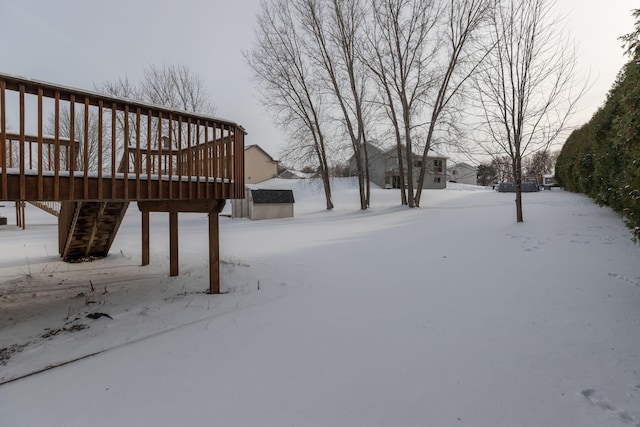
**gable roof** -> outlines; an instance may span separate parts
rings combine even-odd
[[[441,154],[430,148],[428,151],[427,156],[433,158],[439,158],[446,159],[447,157]],[[382,152],[385,154],[391,153],[395,153],[397,149],[397,147],[395,146],[394,146],[382,149]],[[405,145],[403,144],[401,149],[405,150]],[[415,154],[413,155],[420,156],[419,154]]]
[[[461,168],[465,168],[470,169],[477,170],[477,167],[475,166],[469,165],[468,163],[462,162],[460,162],[455,164],[449,169]]]
[[[376,152],[369,152],[370,158],[375,157],[381,155],[395,155],[398,147],[394,146],[380,147],[370,142],[367,142],[369,149],[372,149]],[[426,156],[431,159],[448,159],[448,157],[441,154],[430,148]],[[356,155],[351,155],[347,161],[352,162],[355,156]],[[421,154],[414,154],[415,158],[421,158]],[[406,150],[404,144],[401,149]]]
[[[243,149],[246,151],[250,149],[255,147],[256,148],[259,150],[272,161],[274,162],[278,162],[278,160],[276,160],[268,153],[262,148],[257,144],[252,144],[247,146]]]

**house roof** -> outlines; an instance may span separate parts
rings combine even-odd
[[[278,176],[279,178],[288,179],[310,179],[315,177],[318,175],[316,172],[312,173],[307,173],[289,169],[287,169]]]
[[[373,153],[369,153],[370,157],[374,157],[382,154],[387,155],[391,154],[395,155],[397,148],[395,145],[390,147],[380,147],[368,142],[367,144],[378,152],[377,154]],[[448,159],[448,157],[443,155],[439,153],[434,150],[430,149],[427,154],[427,157],[433,159]],[[351,155],[348,161],[352,162],[355,156],[356,155]],[[417,158],[421,157],[421,154],[413,154]],[[404,148],[404,144],[402,147]]]
[[[432,149],[429,149],[427,156],[433,158],[441,158],[445,159],[448,158],[440,153],[439,153]],[[396,145],[391,147],[384,148],[383,147],[382,152],[386,154],[389,153],[394,153],[397,149]],[[404,144],[403,146],[402,145],[403,149],[405,148]]]
[[[246,151],[250,149],[255,147],[256,148],[266,155],[270,160],[274,162],[278,162],[278,160],[276,160],[268,153],[262,148],[257,144],[252,144],[247,146],[243,149]]]
[[[467,163],[463,162],[459,162],[452,166],[451,169],[460,168],[466,168],[470,169],[477,170],[477,167],[475,166],[470,165]]]

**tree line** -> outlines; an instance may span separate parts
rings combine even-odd
[[[621,37],[630,60],[624,65],[611,89],[603,106],[598,109],[589,122],[572,132],[563,147],[556,165],[556,176],[562,186],[571,191],[583,193],[595,200],[599,204],[609,206],[621,215],[632,231],[635,238],[640,240],[640,40],[640,9],[635,9],[632,15],[636,18],[635,31]]]
[[[255,44],[245,55],[258,83],[263,103],[289,138],[288,155],[315,164],[323,181],[327,209],[332,209],[330,171],[345,150],[355,162],[361,209],[368,209],[370,202],[368,144],[375,140],[390,142],[397,150],[401,203],[410,207],[419,207],[428,165],[426,160],[429,150],[438,145],[459,144],[463,138],[469,139],[486,154],[506,156],[511,175],[516,183],[516,215],[519,222],[523,220],[520,187],[523,174],[523,158],[538,151],[545,151],[565,127],[581,93],[574,80],[575,54],[562,30],[562,22],[555,16],[555,0],[273,0],[262,4],[255,28]],[[417,177],[413,176],[413,164],[418,165]],[[413,162],[416,154],[423,162]]]
[[[514,178],[511,163],[510,157],[506,155],[492,157],[491,162],[479,164],[477,171],[477,181],[479,185],[485,186],[497,184],[503,182],[514,182]],[[556,161],[560,151],[540,150],[523,159],[523,176],[527,180],[535,181],[539,184],[543,183],[543,176],[553,174]]]

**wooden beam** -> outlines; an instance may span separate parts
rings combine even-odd
[[[219,222],[218,211],[214,212],[209,212],[208,216],[209,230],[209,272],[210,283],[209,294],[220,294],[220,263],[219,240]]]
[[[224,206],[225,201],[200,199],[202,200],[172,200],[150,201],[139,201],[138,206],[141,211],[160,212],[178,212],[205,213],[214,211],[214,210],[218,212],[220,202],[222,202],[222,206]]]
[[[178,276],[179,272],[178,265],[178,212],[169,212],[170,228],[170,276]]]
[[[150,261],[150,252],[149,248],[150,238],[150,231],[149,222],[150,216],[149,211],[142,211],[142,266],[149,265]]]
[[[5,82],[0,80],[0,166],[2,169],[0,172],[0,196],[3,200],[7,198],[8,188],[7,174],[6,141],[6,112],[5,89]]]

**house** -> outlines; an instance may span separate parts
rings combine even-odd
[[[448,176],[448,180],[454,182],[465,184],[473,185],[477,185],[477,168],[466,163],[462,162],[461,163],[457,163],[450,168],[447,169]]]
[[[245,168],[245,184],[253,184],[277,177],[278,161],[273,159],[271,155],[270,155],[258,145],[254,144],[244,148]]]
[[[372,144],[367,143],[370,173],[370,181],[378,185],[383,188],[400,188],[400,178],[398,158],[398,151],[396,147],[382,149]],[[423,186],[424,189],[442,189],[446,188],[446,164],[447,158],[431,150],[430,150],[427,157],[427,170]],[[412,170],[415,187],[417,183],[422,163],[422,156],[413,154]],[[349,168],[351,175],[355,175],[357,170],[354,156],[349,159]],[[406,149],[403,148],[402,153],[403,160],[406,162]],[[405,175],[406,182],[406,175],[407,165],[404,163]]]

